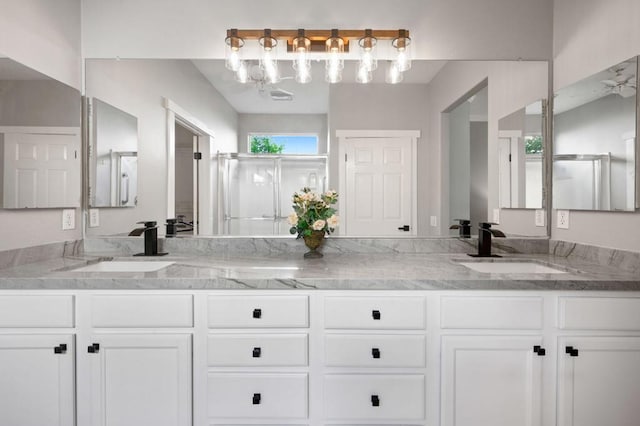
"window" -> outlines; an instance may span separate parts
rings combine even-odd
[[[249,134],[249,152],[259,154],[265,153],[278,154],[318,154],[318,135],[302,134]]]

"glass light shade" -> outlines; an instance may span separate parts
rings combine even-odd
[[[311,67],[310,62],[306,61],[307,62],[299,62],[295,61],[293,65],[293,69],[295,70],[295,81],[302,84],[308,83],[312,80],[311,71]]]
[[[259,39],[259,42],[262,47],[260,65],[264,73],[265,81],[271,84],[277,83],[279,80],[279,72],[277,64],[277,57],[276,52],[277,40],[271,36],[271,30],[266,29],[264,33],[264,36]]]
[[[400,83],[403,79],[403,73],[399,69],[397,63],[394,61],[390,61],[387,67],[387,71],[385,77],[385,81],[390,84],[395,84]]]
[[[325,76],[325,80],[328,82],[333,84],[338,83],[343,80],[342,79],[342,71],[343,67],[331,66],[330,67],[328,63],[327,66]]]
[[[373,74],[367,67],[359,66],[358,65],[356,72],[356,82],[363,84],[366,84],[371,82],[373,78]]]
[[[303,84],[311,81],[311,65],[308,53],[309,54],[311,42],[309,38],[305,37],[304,30],[300,29],[298,32],[298,37],[294,38],[292,44],[295,55],[295,59],[293,65],[293,67],[296,73],[295,78],[296,81]]]
[[[365,30],[365,36],[361,38],[358,42],[360,49],[360,55],[359,66],[368,68],[371,71],[375,70],[377,67],[376,51],[377,39],[371,35],[371,30]]]
[[[229,35],[225,40],[225,64],[226,68],[235,72],[240,67],[241,59],[240,49],[244,46],[244,40],[241,38],[233,35]]]
[[[399,36],[392,41],[392,46],[397,50],[397,55],[395,61],[397,65],[400,72],[408,71],[411,67],[411,52],[410,50],[411,40],[406,34],[405,30],[399,30]]]
[[[246,61],[241,61],[239,66],[237,70],[236,71],[236,80],[240,83],[244,84],[248,82],[249,80],[249,76],[248,67]]]

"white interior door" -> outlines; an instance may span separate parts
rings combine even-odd
[[[416,236],[414,210],[415,202],[414,137],[393,137],[349,137],[341,140],[341,149],[345,154],[344,191],[341,195],[344,220],[342,233],[352,236]]]
[[[3,208],[36,208],[75,207],[80,205],[80,176],[81,166],[79,129],[61,133],[54,129],[20,128],[14,131],[10,130],[4,132],[4,179]]]

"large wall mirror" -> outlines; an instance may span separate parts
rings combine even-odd
[[[620,211],[633,211],[636,207],[636,157],[638,59],[634,57],[557,91],[554,100],[553,207],[559,209]]]
[[[8,58],[0,58],[0,208],[9,209],[79,207],[81,199],[81,97],[79,91]]]
[[[415,190],[410,206],[416,220],[399,223],[391,229],[399,236],[406,236],[403,224],[421,223],[417,236],[448,235],[449,193],[463,194],[468,205],[471,185],[485,196],[478,209],[478,221],[488,219],[490,194],[498,192],[498,180],[491,175],[497,168],[498,119],[547,93],[548,63],[538,61],[414,61],[400,84],[385,83],[386,61],[380,59],[372,84],[363,85],[356,82],[356,61],[345,61],[342,83],[331,85],[324,78],[325,67],[322,61],[312,61],[312,81],[308,84],[297,84],[287,61],[280,63],[282,79],[276,84],[269,84],[255,62],[250,64],[248,81],[241,84],[221,60],[133,59],[86,59],[85,94],[94,101],[93,116],[96,141],[95,180],[99,180],[98,167],[103,159],[106,180],[104,202],[99,202],[97,192],[91,194],[91,207],[112,206],[122,200],[127,185],[116,179],[123,174],[115,167],[114,152],[137,153],[137,197],[129,196],[133,209],[100,209],[100,226],[87,228],[87,236],[126,235],[138,221],[155,220],[161,225],[169,218],[179,217],[184,223],[184,232],[178,235],[290,235],[284,220],[291,210],[291,192],[304,186],[337,190],[345,159],[340,157],[338,131],[415,132],[417,151],[410,143],[402,148],[411,154],[416,165],[414,187],[401,193],[410,195]],[[468,155],[464,158],[486,176],[476,180],[467,173],[464,182],[453,181],[438,194],[434,183],[449,177],[449,161],[437,155],[440,135],[450,130],[439,129],[436,136],[430,134],[447,109],[469,90],[488,80],[488,92],[470,103],[462,133],[467,134],[471,128],[486,135],[482,139],[482,155]],[[314,151],[285,151],[265,160],[250,154],[251,138],[293,136],[315,140]],[[132,135],[134,118],[137,122],[138,147],[100,148],[102,134]],[[115,122],[130,122],[129,132],[111,130]],[[102,118],[101,107],[120,118],[110,121]],[[442,204],[442,216],[431,226],[429,215],[437,215]],[[345,217],[345,204],[339,204],[339,215]],[[247,179],[235,184],[229,180],[241,176]],[[245,205],[251,207],[243,213],[234,207]],[[349,196],[341,192],[339,201],[344,202]],[[467,136],[464,150],[471,150]],[[475,108],[484,103],[483,113]],[[522,90],[510,90],[517,83]]]
[[[545,135],[546,121],[546,100],[542,99],[525,106],[499,120],[499,145],[498,149],[499,163],[500,208],[543,209],[544,202],[543,198],[545,181],[544,176],[544,156],[546,141]]]
[[[137,162],[138,140],[138,123],[136,117],[97,98],[89,98],[90,119],[89,162],[89,207],[134,207],[137,202]]]

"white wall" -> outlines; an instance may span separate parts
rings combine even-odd
[[[471,215],[471,202],[470,198],[471,190],[471,147],[470,143],[471,139],[470,132],[470,104],[467,102],[463,102],[449,113],[448,119],[449,131],[449,148],[451,153],[448,170],[449,183],[452,189],[449,193],[448,201],[449,203],[449,216],[446,221],[453,224],[452,219],[470,219]]]
[[[81,11],[80,0],[26,0],[16,1],[4,0],[0,7],[0,54],[11,58],[42,73],[78,89],[81,87],[81,60],[80,21]],[[80,216],[80,209],[76,209],[76,226],[74,230],[62,231],[61,227],[62,219],[61,210],[57,209],[37,210],[0,210],[0,223],[4,224],[0,241],[0,250],[4,250],[78,239],[82,236],[82,224]]]
[[[86,66],[86,95],[100,99],[137,117],[139,133],[138,180],[138,207],[132,208],[100,209],[100,227],[87,229],[89,236],[125,233],[134,228],[137,221],[154,220],[163,225],[167,217],[167,111],[163,104],[163,98],[168,98],[187,111],[215,133],[214,145],[211,151],[234,152],[237,148],[237,113],[188,60],[88,60]],[[216,162],[213,158],[202,160]]]
[[[449,206],[443,201],[448,199],[450,187],[448,167],[450,155],[449,147],[446,142],[448,138],[448,116],[442,112],[449,110],[460,99],[468,97],[468,93],[488,79],[488,197],[487,217],[492,219],[492,212],[499,204],[498,149],[498,120],[534,101],[546,97],[548,89],[548,65],[545,61],[494,62],[472,61],[457,61],[448,63],[428,85],[428,134],[423,152],[419,152],[418,163],[427,164],[428,172],[421,187],[423,192],[419,197],[428,202],[423,205],[424,213],[420,219],[433,215],[438,216],[438,227],[427,227],[429,235],[448,235]],[[534,227],[534,210],[502,209],[499,228],[508,234],[529,235],[545,235],[545,229]]]
[[[248,135],[251,133],[279,133],[281,134],[310,133],[318,135],[318,153],[326,153],[328,145],[328,137],[327,114],[240,114],[238,120],[239,135],[238,144],[238,152],[248,152]]]
[[[560,88],[589,76],[640,53],[640,3],[636,0],[554,0],[554,88]],[[552,238],[613,248],[640,251],[640,213],[598,212],[572,211],[570,217],[570,229],[566,230],[552,228]]]
[[[550,59],[552,38],[552,0],[404,0],[400,2],[385,0],[328,0],[319,2],[288,0],[238,0],[231,2],[200,0],[177,2],[173,0],[147,0],[125,1],[83,0],[83,49],[85,57],[98,57],[213,58],[224,58],[223,43],[228,28],[258,29],[267,27],[280,29],[303,28],[363,28],[385,29],[406,28],[410,30],[417,59]]]
[[[79,90],[52,80],[0,80],[0,126],[34,126],[81,127],[81,96]]]

